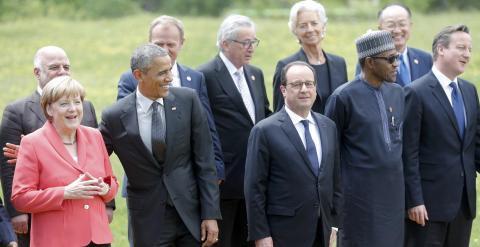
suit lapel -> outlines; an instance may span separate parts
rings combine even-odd
[[[285,108],[281,108],[283,109],[278,113],[282,114],[280,118],[281,123],[282,121],[281,127],[284,132],[292,144],[292,145],[297,151],[303,159],[304,160],[305,168],[309,170],[315,178],[315,174],[310,163],[309,159],[304,146],[296,129],[287,113],[286,114]]]
[[[36,91],[29,97],[29,101],[30,103],[28,106],[29,110],[36,116],[39,121],[39,125],[38,128],[42,126],[46,121],[47,120],[40,105],[40,95]]]
[[[257,122],[261,119],[263,119],[263,117],[259,116],[259,112],[260,113],[262,109],[258,109],[261,107],[262,103],[257,101],[261,99],[260,98],[258,90],[256,90],[256,83],[260,83],[256,80],[258,80],[257,76],[255,76],[248,65],[244,65],[243,68],[245,76],[246,81],[254,104],[255,114],[255,118]],[[252,124],[256,124],[254,123],[252,122]],[[249,119],[251,119],[250,116]],[[242,102],[243,104],[243,99]],[[248,115],[248,110],[247,113]]]
[[[179,73],[180,83],[182,87],[185,87],[192,88],[192,79],[191,75],[189,75],[186,69],[177,62],[177,68]]]
[[[343,83],[340,79],[338,79],[336,78],[343,74],[339,71],[336,69],[341,67],[342,66],[338,66],[332,57],[328,54],[324,52],[324,57],[325,55],[326,59],[327,68],[329,72],[329,81],[330,91],[332,92]],[[320,97],[321,93],[317,92],[317,97]],[[340,82],[335,84],[334,85],[335,82]]]
[[[321,142],[321,145],[322,155],[320,163],[319,176],[321,175],[323,170],[326,165],[327,150],[328,146],[327,147],[327,143],[331,143],[329,139],[328,140],[328,135],[322,131],[320,131],[326,127],[323,121],[321,121],[312,111],[312,116],[314,119],[316,123],[320,138]]]
[[[82,173],[83,173],[83,169],[82,168],[78,163],[73,160],[73,158],[65,147],[59,135],[55,129],[55,127],[48,121],[47,121],[44,126],[45,134],[45,138],[50,144],[58,155],[70,165],[75,169]],[[78,151],[78,143],[77,145],[77,153]],[[78,136],[78,132],[77,130],[77,134]]]
[[[432,88],[432,92],[437,101],[439,102],[443,109],[446,113],[451,123],[454,127],[457,133],[457,135],[460,139],[458,125],[454,114],[453,109],[439,81],[438,80],[430,70],[428,76],[432,78],[430,78],[430,87]]]
[[[140,135],[139,129],[137,112],[136,105],[136,94],[135,92],[127,96],[129,100],[124,101],[123,112],[120,117],[120,120],[129,138],[133,142],[132,148],[136,148],[143,157],[147,158],[151,162],[158,166],[158,164],[154,158],[152,154],[147,148],[143,142]]]
[[[244,104],[241,96],[228,70],[223,62],[217,54],[216,60],[216,64],[217,78],[218,82],[225,92],[233,102],[236,107],[251,123],[252,121]]]
[[[475,95],[472,95],[466,84],[462,79],[458,78],[458,85],[462,95],[464,103],[466,118],[466,125],[464,137],[463,139],[464,143],[469,143],[465,141],[469,138],[475,136],[475,134],[470,134],[472,131],[475,132],[477,128],[470,128],[471,124],[470,123],[474,122],[476,117],[474,114],[474,111],[475,105],[472,105],[471,102],[476,102]]]
[[[181,109],[177,105],[174,93],[170,92],[166,98],[164,98],[165,121],[166,123],[166,146],[167,146],[165,154],[165,160],[164,164],[170,164],[174,163],[169,161],[172,157],[171,154],[174,153],[176,137],[177,124],[182,121],[181,114]],[[164,167],[165,171],[166,175],[172,167]]]

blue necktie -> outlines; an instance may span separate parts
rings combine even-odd
[[[400,63],[399,71],[400,81],[401,85],[404,86],[408,85],[410,82],[410,74],[408,69],[405,63],[403,58],[403,54],[402,53],[399,57]]]
[[[317,154],[316,147],[311,136],[309,128],[309,121],[307,120],[301,120],[302,124],[304,125],[305,133],[306,151],[315,175],[318,176],[319,168],[319,163]]]
[[[463,139],[465,127],[464,103],[463,100],[461,93],[460,93],[456,83],[451,81],[450,86],[452,89],[451,95],[452,101],[452,105],[455,115],[458,126],[460,137]]]

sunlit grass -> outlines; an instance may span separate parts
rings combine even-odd
[[[87,92],[87,98],[93,102],[96,108],[98,118],[105,107],[115,102],[119,75],[129,68],[129,58],[134,48],[147,40],[148,25],[155,15],[139,15],[119,19],[92,21],[73,21],[54,19],[32,19],[13,22],[0,23],[0,46],[2,50],[0,57],[0,114],[8,102],[31,94],[36,85],[33,75],[33,54],[39,47],[51,44],[63,47],[69,55],[74,77],[85,85]],[[257,36],[261,41],[252,63],[263,69],[265,75],[267,92],[271,100],[271,81],[277,61],[297,51],[299,47],[294,38],[288,31],[286,19],[255,19],[258,30]],[[448,13],[428,16],[414,15],[414,27],[410,44],[415,47],[430,50],[433,35],[442,27],[451,24],[464,23],[471,27],[474,50],[470,66],[463,77],[475,83],[480,77],[480,59],[476,56],[475,48],[480,42],[480,12],[472,13]],[[216,32],[222,19],[186,17],[182,19],[185,25],[187,39],[179,59],[180,63],[195,67],[211,59],[218,52],[215,46]],[[324,42],[325,51],[345,57],[347,61],[349,78],[353,78],[356,59],[354,40],[368,29],[373,29],[377,26],[375,21],[347,21],[331,20],[328,24],[327,36]],[[128,246],[126,235],[126,215],[125,202],[119,193],[117,197],[117,208],[114,221],[111,225],[115,236],[114,246]],[[470,246],[480,246],[480,227],[475,224]],[[123,175],[123,171],[116,157],[112,156],[111,160],[116,174],[120,179]]]

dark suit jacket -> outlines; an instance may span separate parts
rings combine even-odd
[[[408,47],[407,52],[409,60],[410,74],[412,82],[417,79],[428,73],[431,69],[433,64],[431,54],[416,48]],[[356,69],[355,76],[359,75],[361,72],[361,68],[359,64],[357,64]],[[401,76],[397,76],[397,80],[395,82],[400,85],[403,85],[399,81]]]
[[[21,135],[27,135],[42,127],[46,121],[46,119],[40,105],[40,96],[36,90],[33,94],[23,99],[18,100],[10,104],[8,104],[4,110],[0,130],[0,143],[1,147],[4,147],[6,143],[20,144]],[[17,216],[24,213],[16,211],[11,202],[11,196],[13,176],[15,168],[16,167],[6,163],[8,159],[4,156],[2,151],[0,157],[2,190],[4,195],[5,205],[10,217]],[[88,101],[83,101],[83,108],[84,114],[81,124],[87,126],[96,128],[98,125],[93,105]],[[108,206],[114,208],[114,204],[108,204]]]
[[[170,88],[170,92],[164,101],[166,128],[166,144],[165,161],[163,165],[157,163],[152,154],[143,143],[139,131],[136,106],[136,94],[133,93],[118,101],[103,112],[100,127],[108,152],[115,152],[119,158],[129,180],[127,187],[127,204],[130,214],[135,246],[151,246],[158,242],[158,228],[163,226],[164,210],[166,202],[163,192],[163,187],[167,190],[173,204],[184,223],[194,237],[200,241],[200,225],[202,219],[220,219],[219,200],[219,195],[210,134],[208,130],[208,124],[195,91],[187,88]]]
[[[478,144],[480,140],[480,111],[476,89],[471,83],[458,78],[459,87],[464,101],[467,123],[463,140],[459,137],[457,122],[451,105],[445,93],[437,79],[431,71],[429,73],[405,87],[406,95],[406,109],[407,113],[404,128],[404,155],[403,153],[406,187],[406,198],[407,208],[425,204],[430,221],[451,221],[457,214],[461,204],[463,191],[465,187],[471,217],[475,217],[476,207],[476,193],[475,188],[476,170],[479,166],[480,148]]]
[[[221,198],[244,198],[243,183],[246,153],[248,138],[251,129],[254,125],[243,102],[242,98],[233,80],[221,58],[217,55],[214,59],[199,67],[199,71],[204,74],[209,98],[216,126],[218,132],[222,147],[225,166],[225,181],[221,186]],[[260,69],[250,65],[245,65],[244,68],[245,77],[255,106],[255,118],[257,122],[263,119],[271,113],[269,109],[269,104],[265,89],[263,73]]]
[[[284,59],[280,60],[277,64],[275,72],[273,79],[273,105],[274,111],[280,111],[284,105],[284,99],[282,94],[280,90],[281,80],[281,73],[283,68],[289,63],[296,61],[303,61],[308,63],[308,60],[304,51],[301,48],[299,51],[292,55]],[[326,59],[326,63],[328,67],[329,75],[329,82],[328,80],[330,90],[329,95],[338,87],[344,83],[348,82],[346,64],[344,58],[328,53],[324,52]],[[322,95],[317,85],[317,97],[311,109],[316,112],[323,113],[324,110],[322,106],[327,102],[327,98],[324,99],[319,96]]]
[[[318,228],[323,229],[325,242],[323,246],[328,246],[329,237],[331,226],[337,226],[336,219],[341,202],[339,155],[336,126],[333,121],[320,114],[312,112],[312,115],[318,126],[321,140],[322,158],[318,177],[314,174],[306,151],[299,135],[287,113],[283,107],[281,111],[262,121],[253,128],[249,139],[246,163],[245,182],[245,196],[248,219],[249,240],[255,240],[272,236],[275,246],[313,246]],[[318,213],[320,209],[323,225],[318,225]]]
[[[215,157],[215,161],[217,172],[217,177],[222,180],[225,179],[223,156],[220,142],[213,118],[208,97],[204,76],[199,72],[177,63],[181,86],[194,89],[197,93],[206,112],[209,126],[212,137]],[[138,83],[131,71],[123,72],[118,84],[118,91],[117,100],[123,98],[136,90]]]

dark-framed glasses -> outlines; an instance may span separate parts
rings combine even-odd
[[[310,89],[315,87],[316,85],[317,84],[313,81],[297,81],[295,82],[287,83],[288,86],[289,84],[292,88],[296,89],[300,89],[305,85],[307,89],[308,88]]]
[[[382,56],[376,57],[372,57],[370,58],[377,59],[381,59],[386,60],[388,63],[392,64],[398,61],[399,59],[399,55],[397,54],[398,55],[394,55],[387,57],[380,57]]]
[[[237,43],[242,45],[243,48],[250,48],[251,46],[257,48],[260,42],[260,40],[258,39],[248,40],[240,41],[232,39],[230,41]]]

